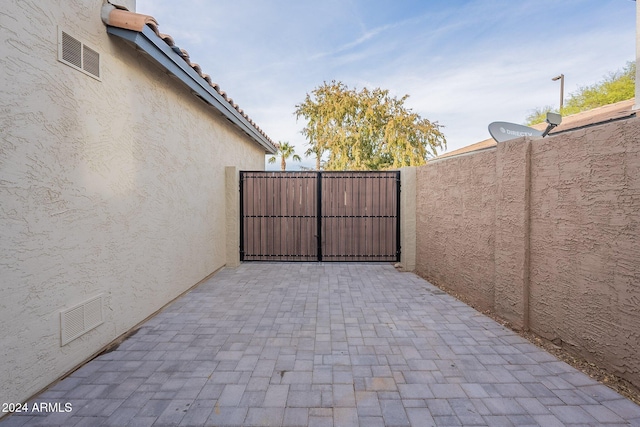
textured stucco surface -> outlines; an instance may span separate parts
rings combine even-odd
[[[640,386],[640,119],[633,119],[578,131],[547,140],[536,141],[532,146],[531,253],[531,299],[537,303],[531,305],[531,324],[534,330],[550,339],[559,339],[587,357],[605,363]]]
[[[416,272],[454,290],[471,296],[480,308],[490,308],[493,304],[494,258],[496,190],[495,169],[496,162],[495,149],[474,155],[432,162],[417,169],[417,209],[416,218],[417,227]]]
[[[635,118],[582,129],[543,139],[521,139],[499,144],[497,149],[438,161],[419,168],[417,174],[418,233],[417,238],[417,272],[464,295],[480,308],[489,308],[518,327],[529,327],[533,332],[569,347],[574,351],[640,385],[640,221],[640,119]]]
[[[225,166],[233,165],[241,169],[263,169],[265,152],[132,47],[108,36],[100,18],[101,0],[46,2],[34,1],[9,1],[3,5],[0,51],[0,99],[2,111],[0,129],[0,272],[2,296],[0,300],[0,402],[17,402],[29,397],[220,267],[226,262]],[[105,296],[103,325],[61,348],[60,344],[60,311],[101,293]],[[100,53],[102,62],[101,82],[57,61],[58,26]]]
[[[410,271],[415,271],[416,255],[416,177],[417,167],[405,167],[401,169],[401,204],[400,209],[401,223],[400,227],[401,241],[401,263],[404,269]]]
[[[240,254],[239,250],[240,246],[240,199],[239,194],[240,190],[239,179],[239,169],[233,166],[227,166],[225,169],[225,192],[226,214],[226,267],[237,267],[240,263]]]
[[[529,173],[528,169],[531,141],[526,138],[498,143],[496,151],[496,173],[495,178],[497,186],[495,228],[494,258],[495,262],[494,277],[494,308],[503,318],[519,328],[527,327],[528,311],[525,302],[528,293],[529,209]]]

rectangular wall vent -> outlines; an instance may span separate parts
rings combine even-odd
[[[100,54],[95,50],[89,47],[84,43],[63,30],[59,30],[58,53],[58,60],[63,63],[84,73],[99,80],[101,75],[100,58]]]
[[[95,328],[104,322],[102,306],[103,304],[103,295],[101,294],[75,306],[60,312],[61,330],[61,346],[65,345],[89,331]]]
[[[100,76],[100,55],[94,50],[84,45],[83,48],[83,69],[89,74],[99,78]]]

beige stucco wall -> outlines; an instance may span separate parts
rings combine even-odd
[[[256,170],[264,168],[264,150],[158,68],[151,61],[120,40],[108,36],[100,18],[101,0],[51,2],[16,0],[3,4],[0,52],[0,101],[2,105],[0,132],[0,356],[0,402],[21,402],[71,369],[226,263],[225,166]],[[104,294],[104,325],[61,347],[59,311],[99,294]],[[101,53],[102,81],[97,81],[57,60],[58,26]]]
[[[105,0],[105,2],[107,2],[119,8],[121,8],[134,12],[136,11],[136,0]]]
[[[498,144],[496,149],[436,161],[417,169],[417,273],[458,292],[480,309],[489,309],[519,328],[529,329],[568,348],[640,385],[640,232],[640,118],[599,125],[542,139],[520,139]]]
[[[240,195],[239,169],[234,166],[227,166],[225,169],[225,192],[226,214],[226,267],[236,267],[240,265]]]
[[[400,196],[401,200],[400,213],[401,221],[400,228],[401,250],[401,264],[404,270],[411,271],[415,270],[416,264],[416,201],[416,177],[417,167],[405,167],[400,169],[401,175],[401,191]]]

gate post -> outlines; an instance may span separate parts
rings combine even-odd
[[[402,188],[400,194],[401,207],[399,214],[401,219],[400,234],[401,249],[402,249],[400,261],[405,271],[414,271],[416,267],[417,228],[416,214],[417,216],[416,197],[416,179],[417,167],[404,167],[400,169]]]
[[[240,215],[239,208],[240,203],[239,174],[236,166],[227,166],[225,169],[225,210],[226,232],[226,267],[236,267],[240,265],[240,256],[239,252],[240,242],[240,228],[239,219]]]

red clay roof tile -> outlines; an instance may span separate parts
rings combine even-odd
[[[149,26],[158,34],[157,28],[158,23],[152,16],[134,13],[121,9],[116,9],[111,10],[108,17],[109,25],[140,32],[142,31],[145,25]]]

